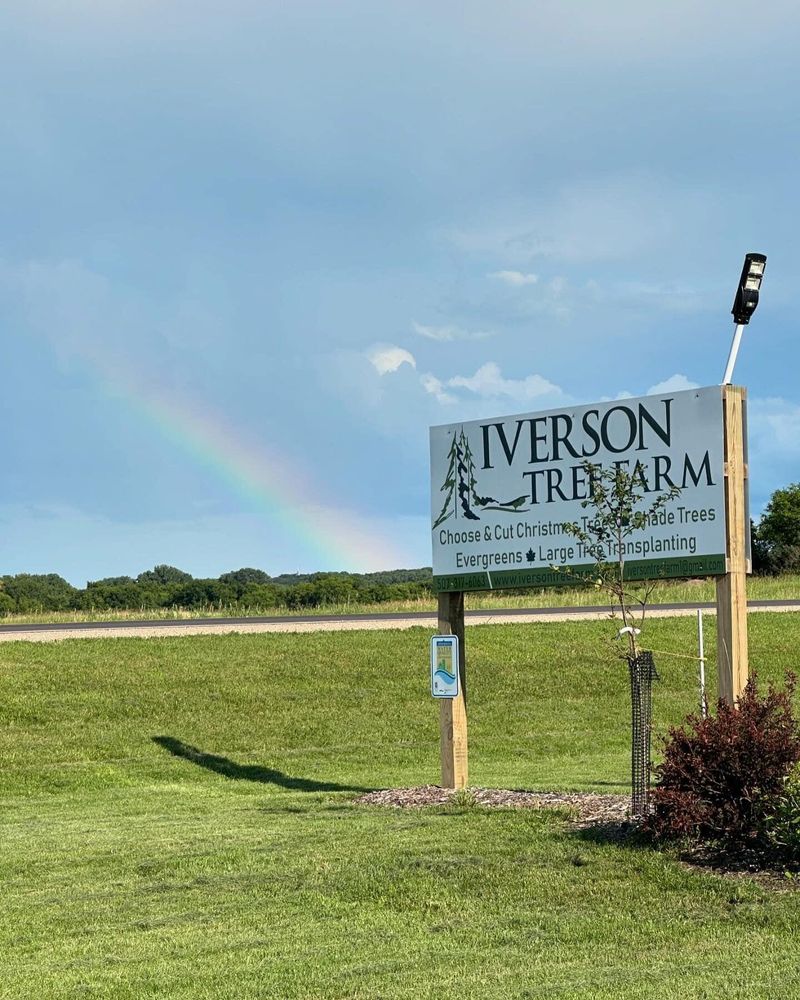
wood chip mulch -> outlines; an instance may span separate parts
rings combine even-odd
[[[411,788],[384,789],[370,792],[354,800],[359,804],[401,808],[413,808],[451,804],[454,796],[457,805],[462,800],[484,808],[540,809],[567,808],[576,814],[575,825],[583,828],[598,825],[622,824],[629,820],[630,797],[626,795],[601,794],[585,792],[542,792],[480,788],[470,788],[463,793],[433,785]]]

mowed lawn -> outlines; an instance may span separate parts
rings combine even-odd
[[[438,782],[438,714],[428,692],[428,630],[66,641],[54,644],[10,643],[0,648],[0,998],[384,998],[677,997],[800,998],[800,891],[768,887],[750,879],[689,870],[671,858],[645,848],[617,845],[571,831],[565,814],[454,809],[395,811],[354,805],[360,790]],[[627,678],[607,640],[611,626],[597,622],[478,627],[468,630],[471,784],[515,788],[625,790],[629,754]],[[648,626],[662,678],[654,696],[657,730],[695,708],[696,663],[664,654],[694,652],[694,621],[664,618]],[[764,679],[777,679],[800,659],[800,614],[751,615],[751,654]]]

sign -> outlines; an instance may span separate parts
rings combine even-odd
[[[574,582],[574,574],[587,573],[595,563],[582,544],[564,530],[564,521],[586,525],[592,510],[581,506],[590,493],[585,461],[606,468],[619,467],[630,473],[644,491],[643,510],[674,485],[681,493],[656,513],[646,527],[628,536],[625,543],[626,576],[631,579],[724,574],[726,570],[724,455],[722,386],[704,388],[434,427],[430,430],[432,490],[431,502],[434,586],[440,591],[487,590],[499,588],[556,585]]]
[[[431,693],[434,698],[456,698],[458,694],[459,671],[458,666],[458,636],[434,636],[431,641]]]

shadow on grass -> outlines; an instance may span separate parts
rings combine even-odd
[[[151,740],[173,755],[232,780],[240,780],[273,785],[290,790],[308,792],[365,792],[371,790],[367,788],[289,776],[281,771],[257,765],[240,764],[226,757],[210,754],[180,740],[169,736],[153,736]]]
[[[615,846],[651,852],[658,851],[657,847],[650,836],[642,830],[640,824],[626,820],[610,820],[603,822],[598,822],[574,828],[570,831],[570,836],[578,841],[599,846]]]

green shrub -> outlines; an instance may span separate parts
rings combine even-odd
[[[796,768],[787,780],[782,793],[778,798],[773,811],[764,818],[764,838],[775,856],[786,864],[791,865],[800,864],[800,768]]]

